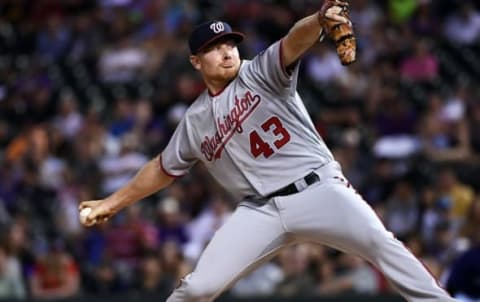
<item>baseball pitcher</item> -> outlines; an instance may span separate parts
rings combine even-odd
[[[341,168],[315,129],[300,97],[296,91],[300,57],[324,36],[335,42],[340,60],[346,65],[355,60],[355,39],[347,12],[348,4],[340,1],[325,0],[319,11],[298,21],[285,36],[250,61],[241,59],[236,45],[244,39],[243,34],[233,31],[226,22],[214,21],[199,25],[192,33],[189,41],[191,65],[201,73],[207,88],[188,109],[167,146],[159,156],[147,163],[129,183],[106,199],[82,202],[79,209],[90,208],[90,213],[84,223],[88,226],[103,222],[122,209],[167,186],[176,178],[186,174],[199,161],[203,162],[214,178],[241,201],[231,217],[217,232],[201,256],[193,272],[185,277],[169,298],[167,302],[212,301],[237,280],[271,258],[283,247],[306,239],[357,255],[369,261],[381,270],[399,293],[411,302],[440,302],[455,301],[440,287],[419,261],[386,229],[370,207],[354,190],[342,174]]]

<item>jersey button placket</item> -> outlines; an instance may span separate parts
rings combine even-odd
[[[219,108],[218,107],[220,106],[216,97],[212,97],[211,102],[212,100],[212,108],[213,122],[215,129],[217,133],[221,133],[219,127],[217,123],[217,116],[219,112]]]
[[[222,120],[224,113],[222,106],[226,106],[222,102],[227,100],[220,101],[222,100],[217,99],[217,97],[212,97],[212,112],[216,131],[221,134],[222,133],[220,127],[218,123],[218,119]],[[222,153],[224,152],[229,154],[229,156],[231,155],[228,149],[228,145],[225,140],[225,136],[222,141],[222,143],[225,143],[223,147]]]

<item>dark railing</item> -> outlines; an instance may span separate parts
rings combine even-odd
[[[228,296],[223,296],[216,300],[216,302],[405,302],[402,298],[397,295],[363,295],[344,294],[328,297],[324,296],[320,297],[292,297],[288,298],[280,297],[256,297],[236,298]],[[56,302],[140,302],[162,302],[167,299],[164,295],[152,294],[145,294],[140,294],[115,295],[109,296],[81,296],[73,298],[54,300]],[[31,299],[25,300],[0,300],[1,301],[7,301],[11,302],[16,301],[37,302],[44,301],[46,300],[35,300]]]

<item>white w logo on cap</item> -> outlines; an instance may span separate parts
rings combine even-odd
[[[225,30],[224,25],[222,22],[215,22],[210,25],[210,29],[216,34],[217,34],[224,31]]]

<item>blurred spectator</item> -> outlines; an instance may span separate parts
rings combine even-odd
[[[29,277],[30,290],[33,297],[37,299],[53,299],[73,297],[78,294],[80,283],[79,273],[77,265],[73,259],[64,248],[62,241],[53,242],[46,254],[38,258]]]
[[[358,41],[358,46],[361,50],[358,55],[359,57],[359,61],[365,66],[371,66],[371,64],[375,64],[382,63],[381,59],[388,55],[389,51],[389,47],[386,35],[384,30],[379,27],[384,25],[380,22],[377,26],[372,28],[368,35],[367,35]],[[379,71],[379,67],[371,71],[375,73]],[[363,43],[363,48],[360,48]],[[371,76],[372,78],[375,76]]]
[[[120,150],[119,154],[114,156],[108,155],[100,161],[99,165],[102,173],[104,181],[102,185],[102,190],[105,195],[110,194],[118,189],[122,186],[127,183],[127,181],[135,175],[135,174],[148,160],[146,156],[138,151],[136,150],[140,144],[139,139],[135,134],[130,133],[123,136],[121,140]]]
[[[22,276],[18,264],[18,260],[8,255],[7,246],[3,244],[0,244],[0,299],[24,299],[26,296],[25,286],[23,282]]]
[[[120,97],[115,100],[114,109],[112,119],[113,119],[110,125],[109,131],[114,137],[119,138],[129,132],[133,127],[135,121],[134,118],[133,102],[129,99],[124,97]]]
[[[79,162],[75,163],[80,170],[83,170],[78,172],[88,173],[88,178],[92,177],[92,173],[96,169],[97,161],[103,156],[107,156],[118,155],[120,147],[118,140],[107,130],[107,126],[102,122],[98,112],[91,108],[90,108],[85,117],[85,122],[77,137],[73,144],[75,154],[74,156]]]
[[[411,21],[411,27],[414,33],[422,37],[428,36],[431,37],[437,37],[441,31],[441,26],[440,19],[434,5],[433,1],[429,0],[418,1],[419,5]]]
[[[446,197],[450,199],[452,203],[451,212],[452,217],[457,225],[455,226],[460,226],[465,220],[474,198],[474,193],[471,187],[459,181],[454,171],[449,169],[445,169],[440,171],[438,177],[438,191],[441,196]]]
[[[475,242],[480,241],[480,197],[478,194],[468,210],[467,216],[460,233],[462,237],[468,240],[469,242],[474,244]]]
[[[74,95],[68,92],[65,92],[60,100],[58,107],[58,112],[56,117],[54,118],[53,123],[55,127],[66,139],[70,140],[75,139],[77,134],[80,130],[82,126],[83,122],[83,117],[79,111],[77,107],[77,100]]]
[[[419,147],[419,143],[417,139],[413,134],[417,123],[417,117],[415,112],[407,101],[400,96],[390,95],[390,91],[386,89],[385,98],[380,104],[386,108],[376,113],[375,120],[375,131],[378,138],[375,142],[373,148],[374,153],[377,157],[390,158],[406,158],[418,152]]]
[[[420,40],[416,42],[414,51],[412,55],[407,57],[401,62],[400,69],[401,76],[405,79],[417,82],[426,82],[435,80],[438,76],[439,69],[438,65],[438,61],[434,54],[430,50],[428,43],[424,40]]]
[[[34,264],[36,255],[32,249],[31,236],[31,230],[34,226],[33,222],[27,220],[26,216],[18,214],[12,221],[5,232],[4,236],[7,244],[10,257],[10,265],[15,268],[12,270],[24,273],[26,269],[30,269]]]
[[[181,103],[173,106],[168,110],[167,115],[167,119],[168,123],[171,128],[171,129],[175,129],[177,125],[181,120],[184,114],[187,109],[187,105]]]
[[[67,22],[64,17],[58,14],[53,13],[47,18],[46,23],[46,28],[42,30],[38,33],[37,50],[42,57],[52,62],[59,59],[64,55],[65,55],[71,39],[71,32]]]
[[[380,137],[385,136],[410,135],[414,133],[416,121],[416,114],[409,104],[409,102],[400,96],[396,95],[391,95],[388,91],[381,105],[385,107],[384,110],[378,112],[377,114],[375,123],[377,135]]]
[[[457,244],[455,234],[456,233],[452,224],[450,221],[443,221],[435,226],[434,232],[433,241],[426,245],[425,250],[426,255],[433,257],[437,261],[443,266],[447,266],[457,255]]]
[[[423,244],[427,245],[434,241],[434,234],[435,230],[439,224],[450,221],[450,213],[452,205],[450,198],[446,197],[439,197],[437,193],[432,187],[427,186],[422,190],[421,195],[421,199],[422,213],[420,226],[421,230],[420,231],[422,238]]]
[[[480,288],[478,285],[480,278],[480,245],[478,243],[461,255],[459,257],[453,264],[447,282],[447,289],[455,298],[462,302],[472,302],[480,300]]]
[[[352,21],[355,25],[356,30],[362,38],[371,35],[374,28],[376,24],[380,21],[382,17],[381,12],[377,4],[371,1],[365,0],[359,0],[351,3],[351,10],[350,14]]]
[[[406,21],[411,17],[412,17],[418,5],[419,1],[413,0],[389,0],[388,3],[389,12],[391,20],[397,23],[402,23]]]
[[[346,102],[350,102],[355,105],[357,110],[359,109],[358,102],[363,98],[367,91],[369,87],[369,78],[363,73],[359,64],[351,67],[353,68],[349,68],[347,73],[346,73],[339,79],[340,91],[340,99]],[[360,122],[360,119],[357,121]]]
[[[236,282],[236,283],[231,290],[232,294],[238,297],[251,297],[266,296],[275,294],[275,290],[284,277],[284,273],[282,269],[277,264],[272,262],[268,262],[257,268],[253,272]]]
[[[106,230],[105,235],[106,244],[105,245],[106,250],[105,252],[107,257],[112,260],[114,267],[118,270],[125,282],[131,282],[135,271],[138,266],[144,251],[153,248],[157,247],[156,232],[152,224],[143,218],[139,204],[127,208],[123,216],[118,217],[114,224]]]
[[[78,200],[82,200],[86,192],[83,192],[86,188],[77,185],[74,180],[70,170],[67,170],[64,175],[65,179],[65,185],[60,188],[57,192],[57,197],[58,207],[55,213],[55,221],[60,233],[62,233],[67,239],[78,237],[82,231],[82,227],[79,220],[78,204]]]
[[[467,116],[471,117],[470,118],[468,122],[468,131],[470,135],[470,143],[473,150],[476,155],[480,152],[480,135],[479,131],[476,130],[480,128],[480,102],[474,100],[471,104],[470,108],[468,108]]]
[[[174,286],[173,282],[164,276],[162,265],[160,260],[157,255],[153,254],[147,254],[142,260],[140,267],[138,279],[135,286],[138,290],[151,293],[155,293],[159,294],[164,295],[172,290]]]
[[[330,48],[324,47],[315,47],[312,52],[312,56],[308,60],[306,64],[308,75],[314,83],[317,83],[322,85],[326,85],[334,83],[346,74],[347,71],[345,67],[342,66],[335,51]]]
[[[180,211],[179,201],[172,197],[166,197],[158,202],[157,211],[157,225],[158,239],[160,243],[172,242],[176,244],[180,247],[187,243],[189,239],[184,219]]]
[[[124,283],[110,261],[104,261],[93,268],[93,271],[90,276],[87,277],[84,283],[84,289],[89,293],[99,296],[105,296],[118,294],[125,290],[127,286]]]
[[[398,238],[402,239],[406,236],[413,233],[418,225],[419,213],[419,207],[417,198],[411,184],[406,181],[399,181],[396,185],[392,195],[387,202],[385,220],[387,228],[393,232]]]
[[[107,225],[102,225],[98,227],[90,229],[84,233],[83,238],[81,245],[81,252],[83,263],[89,267],[100,266],[108,257],[106,252],[107,248],[106,246],[107,242],[106,234],[107,230]]]
[[[346,177],[355,188],[361,188],[367,176],[363,172],[364,165],[358,161],[358,157],[362,155],[361,154],[358,149],[360,143],[360,139],[355,131],[351,131],[353,132],[347,134],[345,138],[345,146],[343,146],[333,150],[334,155],[337,160],[341,163],[343,172]]]
[[[160,249],[159,256],[162,261],[162,265],[165,276],[169,283],[177,285],[180,284],[180,280],[192,271],[193,267],[184,258],[180,248],[177,243],[172,241],[168,241],[163,244]]]
[[[442,109],[443,107],[443,101],[436,95],[432,95],[429,102],[429,106],[420,123],[420,136],[423,146],[423,152],[434,160],[439,161],[456,161],[465,160],[470,154],[470,142],[467,125],[462,121],[457,123],[449,124],[444,120]]]
[[[143,153],[152,154],[157,152],[163,148],[168,137],[168,132],[166,122],[158,116],[155,116],[153,106],[149,99],[139,99],[135,105],[134,123],[131,132],[137,137],[142,138],[143,141],[148,142],[148,144],[142,144],[140,149]]]
[[[99,65],[99,71],[101,75],[101,79],[105,82],[115,82],[117,83],[128,82],[138,78],[138,76],[148,64],[148,57],[146,52],[141,48],[132,44],[134,43],[127,38],[122,38],[115,46],[104,51],[100,58]]]
[[[304,244],[300,244],[290,247],[288,247],[281,251],[279,257],[279,262],[284,274],[284,278],[277,286],[276,292],[280,295],[285,297],[304,296],[313,294],[312,292],[314,281],[312,277],[307,272],[309,264],[309,252],[308,245]]]
[[[467,0],[459,2],[459,6],[453,14],[449,16],[445,24],[445,35],[451,42],[462,45],[472,45],[478,42],[478,40],[480,37],[480,13],[476,9],[472,1]]]
[[[14,213],[26,213],[29,215],[33,215],[31,223],[39,221],[41,224],[48,221],[53,221],[52,210],[55,198],[55,191],[42,185],[41,183],[40,174],[37,167],[32,162],[27,162],[25,168],[22,172],[22,177],[17,185],[15,195],[16,201],[12,209]]]
[[[94,14],[85,13],[81,13],[74,17],[72,28],[71,48],[68,56],[77,61],[87,58],[91,58],[96,55],[104,44],[104,32],[96,30],[95,18]]]
[[[376,271],[372,268],[363,260],[355,256],[345,254],[341,256],[340,262],[342,273],[337,276],[331,278],[323,281],[318,288],[318,293],[321,295],[332,295],[344,292],[350,292],[374,294],[379,292],[380,285]]]
[[[179,116],[183,116],[183,111],[187,109],[186,105],[191,104],[196,98],[204,89],[204,84],[199,82],[194,76],[189,73],[181,73],[176,80],[176,102],[177,104],[173,106],[178,108],[182,114]]]
[[[443,105],[442,112],[441,112],[443,120],[449,123],[462,123],[467,110],[468,98],[468,93],[469,87],[465,84],[459,84],[455,89],[454,94],[446,100],[446,101]]]
[[[384,203],[387,198],[390,194],[394,187],[397,174],[395,170],[394,163],[384,158],[375,161],[372,165],[372,170],[367,174],[368,176],[361,190],[362,196],[365,196],[365,200],[369,201],[373,205]]]
[[[195,264],[200,254],[213,236],[217,229],[221,227],[231,215],[231,209],[225,196],[218,194],[212,198],[209,205],[195,218],[186,226],[188,231],[188,236],[190,239],[184,248],[184,252],[186,259]]]

